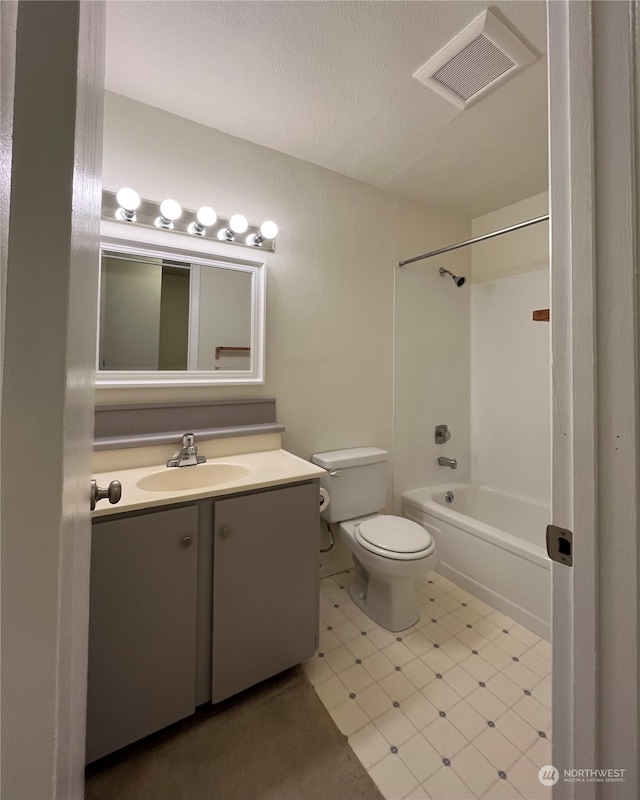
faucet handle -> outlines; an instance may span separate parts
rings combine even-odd
[[[195,435],[192,433],[185,433],[182,440],[183,446],[186,447],[193,446],[195,442]]]

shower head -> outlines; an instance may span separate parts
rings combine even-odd
[[[455,275],[450,271],[440,266],[439,273],[443,278],[445,274],[449,274],[457,287],[461,287],[466,281],[465,277]]]

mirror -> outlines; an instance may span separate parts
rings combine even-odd
[[[97,367],[97,383],[101,386],[123,386],[255,383],[263,382],[264,267],[261,263],[229,259],[205,257],[202,253],[133,242],[107,241],[103,238],[101,249]]]

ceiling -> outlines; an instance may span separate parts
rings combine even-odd
[[[107,4],[106,89],[365,182],[471,218],[543,191],[547,186],[546,3],[542,0],[513,0],[492,4],[502,19],[542,55],[537,62],[467,110],[462,112],[412,78],[414,71],[486,8],[487,3],[464,0],[373,0],[322,2],[299,0],[230,0],[224,3],[213,0],[111,0]]]

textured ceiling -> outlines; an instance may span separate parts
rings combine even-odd
[[[392,191],[469,216],[476,216],[544,190],[547,184],[546,11],[545,0],[500,2],[491,6],[543,56],[536,63],[463,113],[413,79],[414,71],[485,8],[486,2],[414,0],[313,2],[278,0],[214,2],[110,0],[107,4],[107,89],[225,132]]]

